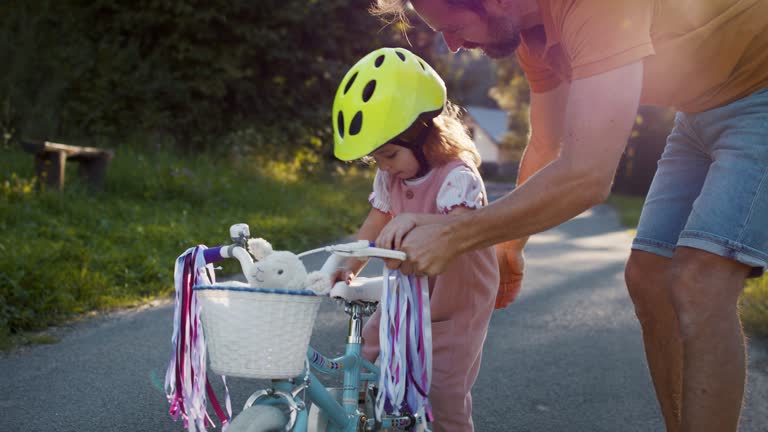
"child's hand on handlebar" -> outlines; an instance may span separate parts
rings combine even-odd
[[[331,282],[332,286],[337,283],[342,281],[349,285],[354,278],[355,277],[355,273],[347,268],[343,267],[339,267],[339,268],[335,270],[331,277]]]

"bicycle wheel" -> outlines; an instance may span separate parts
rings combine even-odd
[[[245,410],[235,417],[226,432],[274,432],[285,431],[288,420],[283,412],[278,407],[260,405],[256,405]]]

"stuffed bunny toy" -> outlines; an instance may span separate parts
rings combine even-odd
[[[288,251],[274,251],[270,243],[262,238],[248,239],[247,245],[248,250],[256,260],[249,268],[244,268],[244,273],[250,286],[261,288],[269,288],[291,290],[310,290],[319,295],[327,294],[331,288],[330,279],[319,271],[307,272],[303,263],[297,255]]]

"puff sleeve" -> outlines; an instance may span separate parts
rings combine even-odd
[[[485,195],[484,185],[478,173],[465,166],[461,166],[452,170],[446,177],[437,195],[437,205],[438,211],[442,214],[446,214],[456,207],[461,206],[473,209],[479,208],[483,206]]]
[[[390,205],[389,182],[390,184],[389,174],[381,170],[377,170],[373,184],[373,189],[368,199],[370,204],[375,208],[385,213],[390,213]]]

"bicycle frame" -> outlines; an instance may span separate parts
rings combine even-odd
[[[359,430],[389,430],[406,428],[415,424],[415,418],[410,416],[385,417],[379,424],[374,418],[369,418],[359,410],[358,394],[360,381],[378,382],[378,367],[361,357],[362,337],[362,324],[365,306],[357,303],[348,303],[348,312],[350,316],[349,333],[347,339],[345,354],[339,358],[329,359],[310,346],[307,353],[307,362],[309,369],[302,375],[290,380],[273,380],[273,390],[257,392],[247,401],[245,409],[256,403],[268,405],[287,403],[296,407],[297,411],[292,432],[307,432],[308,412],[306,403],[298,394],[305,389],[309,400],[318,407],[331,423],[328,432],[353,432]],[[325,386],[315,375],[312,370],[331,375],[343,374],[342,400],[341,405],[331,394]],[[280,395],[284,402],[268,396]],[[285,399],[292,398],[293,404]],[[304,383],[297,386],[297,382]]]

